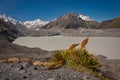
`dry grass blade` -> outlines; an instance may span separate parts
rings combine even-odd
[[[82,50],[82,49],[86,47],[84,46],[88,43],[89,37],[85,38],[80,44],[80,50]]]
[[[23,58],[21,59],[20,60],[20,61],[27,62],[31,62],[33,61],[29,58]]]
[[[68,49],[69,51],[75,49],[77,45],[78,46],[80,44],[72,44]]]
[[[45,63],[40,61],[35,61],[34,60],[33,65],[37,66],[41,66]]]
[[[0,63],[6,63],[7,61],[7,59],[3,59],[5,60],[0,60]]]
[[[20,62],[20,59],[15,57],[11,58],[9,58],[8,57],[7,62],[16,63]]]
[[[48,67],[43,70],[49,70],[60,67],[63,65],[63,61],[58,61],[60,62],[49,62]]]

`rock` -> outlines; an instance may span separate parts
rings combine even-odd
[[[25,79],[28,77],[26,76],[21,77],[24,79]]]
[[[23,68],[27,68],[31,66],[32,66],[32,64],[25,62],[26,63],[21,63],[21,64]]]
[[[119,74],[120,76],[120,67],[119,63],[120,65],[120,60],[119,59],[115,60],[117,59],[107,59],[105,56],[99,55],[95,57],[98,59],[98,60],[100,64],[101,65],[100,70],[106,78],[107,77],[108,77],[114,80],[119,80],[120,78]]]
[[[56,73],[55,80],[57,80],[61,79],[61,77],[58,73],[57,75]]]
[[[84,76],[84,80],[90,80],[90,77],[86,76]]]
[[[55,80],[55,78],[50,78],[47,80]]]
[[[96,79],[92,77],[88,76],[84,76],[83,79],[84,80],[101,80],[99,79],[96,78]]]
[[[26,71],[24,70],[20,70],[19,73],[24,74],[22,73],[26,74]]]
[[[9,80],[9,78],[5,78],[4,80]]]

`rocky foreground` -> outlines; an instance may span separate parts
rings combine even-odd
[[[34,66],[31,62],[25,61],[21,61],[23,62],[13,63],[2,63],[1,61],[0,66],[0,80],[100,80],[99,78],[95,77],[92,75],[86,72],[82,72],[81,70],[81,72],[68,68],[64,66],[61,67],[56,69],[48,70],[44,70],[46,66]],[[120,80],[120,60],[109,60],[104,56],[100,55],[95,57],[99,60],[100,65],[101,63],[101,68],[100,68],[104,75],[107,77],[111,78],[111,80]],[[0,59],[4,59],[7,58],[15,56],[14,57],[24,58],[28,58],[32,60],[38,60],[45,61],[49,61],[54,53],[54,51],[52,52],[43,51],[39,49],[30,49],[26,48],[26,51],[32,51],[28,53],[18,53],[10,54],[12,53],[7,54],[3,54],[1,55],[6,55],[8,56],[4,56],[0,57]],[[20,46],[19,47],[20,49]]]
[[[63,67],[58,69],[50,70],[43,70],[43,68],[31,65],[30,63],[19,63],[15,64],[9,63],[5,64],[7,63],[0,63],[0,80],[88,80],[86,79],[91,80],[101,80],[97,78],[90,75],[90,74],[82,72],[75,71],[71,69],[68,69]]]
[[[56,69],[48,70],[43,70],[46,68],[43,66],[35,66],[30,62],[22,61],[24,62],[14,63],[0,63],[0,80],[100,80],[100,79],[86,72],[81,72],[68,68],[64,66],[61,67]],[[24,46],[20,46],[15,44],[13,44],[5,40],[1,39],[0,40],[0,60],[3,60],[7,58],[17,57],[18,58],[28,58],[32,60],[49,61],[51,61],[50,60],[54,53],[54,51],[49,52],[49,51],[42,50],[38,48],[29,48]],[[105,76],[111,78],[111,80],[120,80],[120,60],[110,60],[103,56],[96,56],[97,59],[98,57],[99,62],[101,65],[101,70]]]

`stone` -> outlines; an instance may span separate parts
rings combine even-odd
[[[55,78],[50,78],[47,80],[55,80]]]

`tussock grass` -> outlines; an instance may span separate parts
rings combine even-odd
[[[61,61],[63,66],[64,64],[65,66],[79,71],[83,71],[88,72],[95,76],[100,78],[102,80],[111,80],[106,78],[102,75],[102,74],[99,69],[100,65],[98,62],[98,61],[94,56],[94,55],[90,53],[85,49],[80,50],[76,49],[71,50],[70,51],[68,50],[64,50],[58,51],[54,54],[52,58],[52,62],[55,62],[56,63]]]
[[[97,60],[93,55],[88,53],[88,51],[84,49],[82,50],[77,50],[75,49],[70,51],[66,50],[62,50],[57,52],[53,55],[52,61],[57,62],[62,61],[63,63],[64,64],[69,67],[75,69],[80,70],[78,71],[88,70],[88,69],[93,71],[97,71],[99,69],[97,69],[99,66],[99,64]]]

